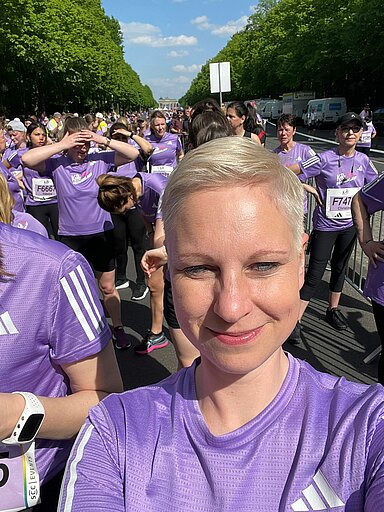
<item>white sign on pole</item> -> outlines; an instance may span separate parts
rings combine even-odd
[[[210,79],[211,93],[231,92],[230,69],[230,62],[221,62],[219,63],[210,63]]]

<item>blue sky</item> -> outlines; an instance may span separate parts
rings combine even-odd
[[[102,6],[107,14],[116,18],[120,23],[124,39],[125,59],[139,75],[142,83],[150,85],[156,100],[160,97],[180,98],[188,89],[191,82],[205,62],[215,56],[219,50],[223,48],[232,35],[244,26],[248,17],[253,11],[253,6],[258,2],[245,0],[134,0],[101,0]]]

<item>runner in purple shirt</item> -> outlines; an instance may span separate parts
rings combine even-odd
[[[357,230],[358,239],[362,249],[369,259],[368,273],[364,289],[364,294],[371,299],[372,307],[378,332],[382,346],[382,350],[379,362],[378,373],[378,382],[384,385],[384,244],[382,240],[376,241],[371,228],[370,217],[373,213],[384,210],[384,173],[360,190],[353,199],[352,204],[352,210],[354,222]]]
[[[338,308],[345,277],[348,261],[356,240],[356,231],[353,225],[351,210],[351,202],[354,195],[366,184],[376,178],[378,172],[367,156],[354,150],[361,135],[363,127],[363,122],[357,114],[350,112],[341,117],[335,133],[339,144],[337,148],[326,151],[320,155],[320,162],[312,163],[302,162],[289,167],[297,174],[302,174],[304,178],[315,177],[321,204],[316,206],[313,216],[313,229],[310,242],[310,259],[304,285],[300,292],[301,300],[300,321],[323,276],[328,260],[331,259],[331,268],[329,302],[325,317],[326,321],[334,328],[340,331],[348,328],[347,320]],[[299,339],[301,327],[299,322],[296,327],[295,337]]]
[[[84,118],[68,117],[65,121],[62,140],[58,143],[28,150],[22,157],[23,164],[38,171],[41,175],[52,178],[57,192],[59,215],[59,230],[60,240],[73,249],[83,254],[93,266],[104,301],[105,306],[112,320],[115,343],[118,348],[128,348],[131,344],[122,326],[120,296],[115,287],[115,259],[113,251],[113,225],[110,215],[99,207],[97,200],[98,187],[96,181],[98,176],[107,172],[115,166],[121,165],[138,157],[138,151],[130,145],[97,134],[88,130],[88,126]],[[108,151],[88,154],[91,140],[109,147],[114,151]]]
[[[167,176],[174,170],[177,164],[184,156],[180,139],[178,135],[166,132],[166,119],[164,115],[161,111],[155,110],[150,117],[150,134],[145,137],[148,142],[155,148],[148,163],[150,173],[159,173]]]
[[[58,230],[58,217],[57,196],[55,187],[51,178],[43,177],[36,171],[23,165],[21,159],[23,154],[29,149],[45,146],[47,143],[47,133],[43,125],[33,123],[28,126],[26,134],[27,142],[27,147],[23,149],[16,151],[8,157],[9,164],[14,168],[20,169],[22,173],[22,178],[25,189],[25,203],[27,213],[36,218],[54,238],[57,238]]]
[[[295,163],[305,162],[306,164],[319,162],[320,158],[310,146],[298,143],[294,141],[294,136],[296,132],[296,119],[294,115],[288,114],[282,114],[277,121],[277,137],[280,143],[278,147],[273,150],[278,155],[281,162],[288,167]],[[319,196],[317,190],[312,187],[308,184],[304,182],[303,185],[305,191],[311,193],[318,202]],[[305,223],[306,225],[307,203],[307,196],[305,193],[304,200]],[[305,177],[299,176],[299,180],[305,180]]]
[[[124,215],[129,214],[131,208],[135,206],[142,216],[147,227],[150,246],[153,247],[155,228],[161,216],[158,207],[160,197],[164,190],[167,182],[167,177],[160,173],[151,174],[145,173],[138,173],[134,178],[118,177],[110,174],[98,177],[99,192],[98,199],[100,206],[109,212]],[[139,345],[135,347],[135,352],[142,355],[147,354],[157,349],[167,346],[168,341],[163,331],[163,304],[164,282],[163,268],[159,268],[151,277],[148,283],[151,301],[151,326]]]
[[[2,484],[0,488],[0,509],[18,510],[36,504],[36,475],[34,475],[31,450],[35,444],[35,458],[42,488],[42,505],[35,511],[53,511],[57,502],[61,475],[72,444],[71,438],[78,432],[90,408],[110,392],[121,391],[122,385],[110,338],[111,334],[101,306],[91,269],[83,257],[61,244],[30,232],[0,223],[1,273],[0,326],[1,349],[0,368],[0,440]],[[26,400],[19,394],[11,394],[21,391],[35,394],[45,410],[45,418],[34,442],[24,444],[4,443],[25,419],[21,418]],[[12,459],[14,453],[20,452],[20,446],[29,453],[24,471],[20,455]]]
[[[202,355],[192,367],[183,370],[156,385],[109,397],[92,411],[76,442],[67,467],[59,508],[60,512],[133,511],[222,512],[247,511],[290,512],[294,511],[375,512],[384,507],[384,392],[382,387],[361,385],[318,372],[306,363],[284,353],[282,345],[296,323],[300,309],[299,290],[304,278],[304,253],[307,237],[303,230],[303,190],[299,181],[280,164],[276,156],[244,138],[230,137],[211,141],[188,153],[169,179],[162,204],[170,271],[177,315],[183,330]]]

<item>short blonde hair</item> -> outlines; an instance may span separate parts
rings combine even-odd
[[[303,187],[296,175],[291,171],[284,167],[277,156],[246,138],[236,137],[225,137],[208,142],[189,152],[170,176],[163,198],[162,210],[166,235],[173,230],[177,222],[178,215],[182,208],[184,199],[192,193],[199,192],[206,190],[231,186],[243,186],[249,188],[253,186],[269,185],[271,199],[286,218],[291,227],[296,249],[300,251],[302,241],[304,212],[303,205],[304,196]]]

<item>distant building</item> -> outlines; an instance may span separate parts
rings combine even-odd
[[[177,109],[179,106],[179,104],[177,100],[175,99],[169,99],[168,97],[166,98],[159,98],[158,103],[159,107],[157,107],[161,110],[168,110],[172,111],[173,109]]]

